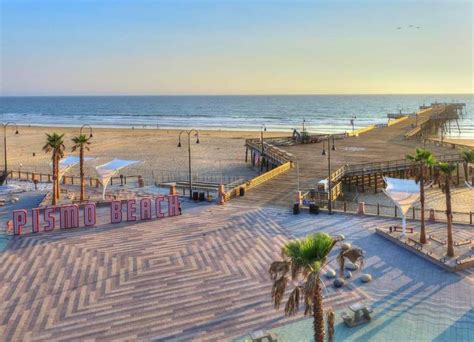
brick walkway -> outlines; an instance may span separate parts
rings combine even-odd
[[[123,226],[107,226],[50,233],[12,239],[7,250],[0,254],[0,340],[103,340],[221,340],[236,337],[256,329],[281,325],[292,321],[271,306],[270,293],[271,284],[267,272],[270,262],[280,258],[280,247],[289,238],[317,230],[346,234],[352,242],[362,246],[368,253],[367,265],[377,278],[370,286],[362,286],[356,281],[342,290],[329,289],[325,303],[339,309],[359,300],[374,300],[374,295],[381,293],[396,301],[399,292],[390,293],[396,273],[405,282],[406,277],[413,277],[415,272],[404,275],[396,254],[387,259],[386,253],[395,251],[393,247],[373,234],[371,229],[382,224],[392,224],[394,220],[340,215],[292,216],[286,210],[263,208],[256,210],[232,204],[224,207],[203,207],[186,210],[184,216]],[[413,265],[424,268],[411,282],[412,286],[424,287],[424,277],[451,276],[422,260],[417,260]],[[462,303],[460,313],[466,305],[473,306],[463,277],[470,278],[470,272],[458,276],[456,303]],[[381,246],[367,245],[369,235]]]

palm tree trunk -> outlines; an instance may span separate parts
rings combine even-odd
[[[84,149],[82,145],[81,144],[80,151],[80,183],[81,181],[80,188],[80,200],[81,202],[84,201],[85,184],[84,175]]]
[[[453,221],[451,204],[450,181],[450,177],[446,176],[445,179],[445,186],[446,204],[447,226],[447,256],[452,257],[454,256],[454,249],[452,231],[452,219]]]
[[[426,238],[425,223],[425,203],[424,182],[424,169],[423,165],[420,165],[420,181],[419,179],[420,187],[420,198],[421,212],[420,233],[420,242],[421,244],[425,244],[427,242]]]
[[[52,171],[53,175],[53,182],[52,199],[52,205],[56,205],[57,204],[56,193],[56,166],[54,154],[53,155],[52,159],[53,169]]]
[[[314,338],[315,342],[325,342],[324,318],[323,305],[321,289],[319,277],[316,281],[315,289],[313,297],[313,322]]]
[[[56,166],[55,170],[56,188],[56,198],[58,202],[60,198],[60,187],[59,170],[59,158],[60,157],[56,156],[55,161]]]

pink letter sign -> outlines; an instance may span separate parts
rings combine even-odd
[[[32,209],[32,233],[37,233],[39,232],[40,222],[40,212],[39,208],[36,208]]]
[[[13,229],[14,235],[21,235],[22,229],[27,222],[27,210],[23,209],[19,209],[21,210],[15,210],[13,213]]]
[[[136,205],[135,207],[136,201],[134,200],[128,200],[127,203],[127,221],[135,221],[136,219],[135,212],[136,214]]]
[[[76,205],[67,205],[60,207],[60,228],[63,229],[75,228],[79,227],[79,207]]]
[[[55,223],[56,219],[54,215],[56,208],[54,207],[47,207],[44,211],[44,220],[47,224],[48,225],[44,226],[44,230],[45,232],[49,231],[53,231],[55,227]]]
[[[169,195],[168,198],[168,216],[173,216],[180,215],[180,207],[179,200],[177,195]]]
[[[96,223],[96,207],[95,203],[88,203],[84,205],[84,225],[87,226],[94,226]]]
[[[111,204],[110,208],[111,212],[111,223],[120,223],[122,220],[122,206],[121,201],[112,201]]]
[[[155,201],[155,205],[156,217],[159,218],[163,218],[164,216],[161,209],[161,204],[164,200],[164,196],[159,195],[161,196],[156,197]]]
[[[140,202],[140,219],[142,220],[151,219],[151,202],[150,198],[142,198]]]

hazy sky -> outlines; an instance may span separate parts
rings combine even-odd
[[[343,1],[211,1],[77,0],[46,1],[1,0],[1,77],[0,90],[2,95],[211,94],[236,94],[417,93],[473,93],[473,2],[456,0],[408,1],[361,0]]]

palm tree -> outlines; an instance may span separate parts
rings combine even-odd
[[[462,156],[464,162],[463,163],[465,178],[466,181],[469,182],[468,163],[474,163],[474,149],[471,150],[467,151],[463,151]],[[473,174],[472,184],[474,187],[474,176]]]
[[[452,182],[452,174],[455,169],[456,171],[456,165],[449,163],[438,163],[437,165],[443,176],[444,186],[444,190],[446,198],[446,205],[447,227],[447,256],[452,257],[454,256],[454,248],[452,232],[452,224],[453,220],[451,198],[451,194],[450,185]]]
[[[319,232],[308,236],[302,239],[290,241],[283,246],[282,251],[282,256],[284,260],[273,262],[270,267],[269,272],[274,283],[272,289],[272,300],[276,309],[278,309],[282,301],[285,291],[290,280],[296,284],[290,294],[288,300],[285,306],[285,314],[290,317],[298,312],[300,301],[303,301],[305,308],[304,315],[313,315],[313,320],[314,338],[316,342],[324,342],[325,337],[324,324],[323,305],[322,286],[325,286],[320,279],[320,272],[328,262],[328,256],[333,248],[340,239],[331,237],[329,234]],[[362,251],[359,250],[360,258],[362,258]]]
[[[65,148],[63,138],[64,134],[60,135],[56,133],[51,134],[46,134],[47,138],[47,143],[43,146],[43,150],[46,154],[52,151],[53,179],[53,192],[52,205],[56,205],[59,198],[59,177],[58,179],[59,171],[59,163],[60,159],[64,156],[64,152]]]
[[[72,152],[75,152],[79,148],[80,160],[80,201],[84,201],[85,184],[84,173],[84,150],[88,150],[89,151],[90,149],[88,145],[90,145],[90,141],[88,141],[92,138],[85,136],[87,135],[80,134],[80,135],[72,138],[72,140],[74,144],[72,148]]]
[[[425,224],[425,193],[424,189],[425,171],[426,166],[433,166],[436,162],[435,158],[430,151],[425,149],[417,148],[414,155],[407,155],[406,159],[415,162],[418,166],[418,174],[416,180],[420,186],[420,198],[421,214],[420,237],[420,243],[424,245],[427,241],[426,237]]]

